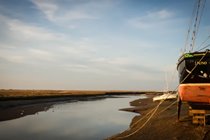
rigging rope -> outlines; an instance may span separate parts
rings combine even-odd
[[[200,44],[202,45],[198,45],[200,46],[196,49],[199,49],[198,51],[204,50],[202,49],[204,48],[200,49],[209,39],[210,39],[210,35],[205,39],[207,40],[205,40]]]
[[[200,51],[209,47],[210,47],[210,44],[208,44],[208,45],[204,47],[197,51]]]
[[[199,19],[198,14],[199,16],[200,6],[201,0],[199,0],[198,3],[196,11],[195,19],[193,27],[192,36],[192,41],[190,45],[191,49],[190,51],[194,51],[193,50],[195,43],[196,36],[197,32],[197,28],[198,28],[197,24],[199,20],[197,19]]]
[[[203,0],[198,0],[198,4],[197,6],[195,18],[193,27],[192,36],[192,41],[190,45],[191,49],[190,51],[194,51],[193,50],[195,46],[196,37],[198,32],[201,19],[201,17],[202,17],[205,4],[206,0],[201,1]]]
[[[184,50],[183,54],[184,53],[188,50],[189,52],[193,51],[194,47],[195,49],[195,44],[197,35],[199,28],[200,23],[202,15],[203,15],[204,8],[205,6],[206,0],[197,0],[197,2],[195,3],[192,15],[190,22],[188,31],[187,32],[187,36],[185,42]],[[189,47],[188,48],[189,42],[188,44],[189,38],[191,38],[191,42]]]
[[[185,42],[184,49],[183,53],[187,51],[187,48],[190,35],[193,22],[193,18],[195,14],[197,2],[196,4],[195,2],[193,10],[191,17],[191,19],[189,21],[189,27],[187,31],[187,36]]]

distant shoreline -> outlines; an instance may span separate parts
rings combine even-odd
[[[31,90],[13,89],[0,89],[0,100],[7,100],[26,99],[33,99],[48,98],[67,97],[84,96],[82,97],[89,96],[108,95],[129,95],[146,94],[161,94],[164,92],[156,91],[137,91],[119,90],[109,90],[105,91],[93,90]]]

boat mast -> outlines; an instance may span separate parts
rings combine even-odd
[[[186,40],[184,50],[185,53],[187,51],[192,52],[195,47],[197,34],[198,32],[201,19],[205,5],[206,0],[197,0],[195,4],[195,6],[193,12],[192,17],[190,21],[189,27]],[[189,38],[191,38],[190,45],[189,44]]]

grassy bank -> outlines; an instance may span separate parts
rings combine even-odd
[[[110,90],[105,91],[87,90],[29,90],[11,89],[0,89],[0,99],[3,100],[9,99],[30,98],[41,98],[56,97],[60,97],[77,96],[88,96],[105,95],[125,95],[145,94],[156,93],[158,94],[162,92],[154,91],[133,91],[115,90],[116,91]]]

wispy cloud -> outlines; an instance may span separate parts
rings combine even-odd
[[[28,51],[30,55],[30,57],[33,57],[31,58],[41,60],[44,61],[42,60],[47,61],[52,61],[56,60],[56,55],[54,55],[54,53],[47,51],[46,51],[39,49],[34,49],[32,48],[28,50]]]
[[[157,75],[159,75],[163,71],[159,69],[154,67],[155,66],[147,66],[149,65],[142,63],[145,61],[138,61],[137,62],[138,58],[130,57],[119,57],[115,56],[117,57],[107,58],[102,57],[96,58],[95,58],[89,62],[91,66],[98,70],[99,71],[103,71],[103,73],[112,73],[115,75],[123,75],[132,78],[136,79],[135,76],[137,76],[139,80],[139,78],[146,79],[150,79],[154,78],[154,74]]]
[[[173,14],[172,12],[164,9],[156,12],[148,12],[148,15],[146,15],[150,18],[164,19],[172,18]]]
[[[19,41],[27,42],[28,40],[36,42],[41,41],[62,40],[64,37],[65,39],[64,34],[59,33],[54,31],[37,25],[24,22],[18,19],[11,18],[0,14],[0,22],[1,28],[0,26],[1,31],[0,35],[4,37],[8,37],[5,39],[10,39],[10,42]]]
[[[16,54],[9,52],[7,52],[0,50],[0,58],[9,62],[14,63],[24,63],[26,59],[25,58],[24,56]]]
[[[31,63],[42,60],[44,61],[53,62],[54,60],[58,61],[62,61],[62,59],[66,59],[71,60],[67,63],[71,63],[74,59],[78,59],[78,55],[86,56],[90,56],[90,54],[93,50],[89,40],[86,38],[77,39],[77,41],[73,40],[67,35],[58,33],[45,28],[23,22],[17,19],[12,19],[8,17],[0,15],[0,19],[2,19],[0,22],[1,25],[5,25],[0,27],[1,31],[0,36],[6,36],[5,40],[0,42],[0,57],[10,62],[15,63],[26,63],[24,62]],[[66,61],[61,62],[66,64]]]
[[[58,8],[58,6],[53,2],[55,1],[50,1],[52,2],[45,0],[32,0],[32,2],[36,5],[38,9],[44,13],[49,20],[53,20],[56,12],[57,12]]]
[[[14,47],[11,48],[7,47],[2,47],[2,44],[0,44],[0,58],[6,61],[11,63],[24,64],[32,64],[33,66],[34,62],[38,63],[44,63],[55,62],[56,56],[53,52],[48,52],[40,49],[28,48],[20,49],[22,48]]]
[[[47,19],[53,22],[61,23],[61,22],[63,23],[76,20],[94,19],[98,18],[93,14],[89,13],[89,11],[87,9],[83,8],[82,9],[80,4],[80,7],[74,7],[70,6],[70,8],[66,8],[66,9],[62,7],[61,3],[57,3],[59,2],[54,0],[55,1],[37,0],[32,0],[32,1],[39,10],[45,15]],[[71,5],[71,2],[67,4]]]
[[[174,15],[174,13],[168,10],[164,9],[161,10],[153,12],[147,12],[146,15],[138,17],[133,18],[128,21],[129,24],[140,29],[147,29],[163,26],[167,24],[172,18]]]
[[[21,37],[23,41],[24,40],[37,40],[41,41],[46,40],[56,40],[54,39],[58,40],[60,37],[61,39],[61,35],[54,33],[49,31],[44,28],[39,27],[31,25],[26,24],[18,20],[10,20],[10,22],[8,22],[9,29],[12,33],[12,34],[20,39]]]

